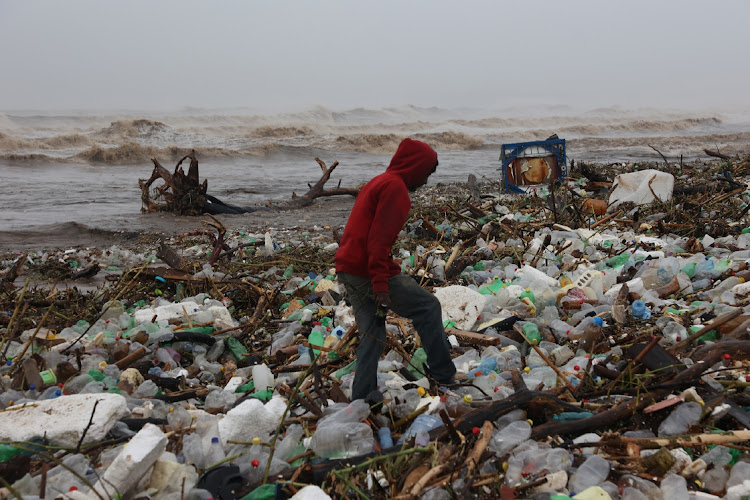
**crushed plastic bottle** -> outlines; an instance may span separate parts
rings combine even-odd
[[[372,430],[367,424],[361,423],[349,423],[345,424],[333,424],[325,426],[316,430],[310,441],[310,448],[319,456],[325,458],[344,458],[356,456],[371,452],[373,450],[375,442]]]

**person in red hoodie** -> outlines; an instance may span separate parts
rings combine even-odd
[[[406,221],[411,205],[409,193],[426,184],[430,175],[435,172],[438,165],[437,153],[424,142],[406,138],[401,142],[386,171],[370,180],[359,192],[347,223],[335,256],[337,279],[346,287],[346,296],[352,306],[360,335],[360,341],[357,351],[357,365],[352,391],[352,400],[363,399],[374,402],[382,399],[382,394],[377,392],[377,364],[383,352],[386,339],[384,314],[389,309],[401,316],[411,319],[427,355],[430,375],[440,384],[452,384],[456,370],[449,353],[449,346],[442,323],[441,305],[435,296],[420,286],[413,278],[402,273],[400,267],[391,257],[391,250]]]

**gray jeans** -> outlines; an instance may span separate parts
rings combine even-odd
[[[389,278],[391,310],[400,316],[411,319],[426,353],[431,376],[441,383],[449,383],[455,374],[456,370],[449,353],[449,346],[442,323],[442,316],[440,303],[436,297],[416,283],[414,279],[404,274],[400,274]],[[365,398],[369,393],[377,389],[377,365],[386,343],[385,326],[375,323],[376,307],[370,279],[339,271],[337,278],[345,286],[348,298],[352,305],[360,336],[360,341],[357,351],[357,364],[352,392],[352,400]]]

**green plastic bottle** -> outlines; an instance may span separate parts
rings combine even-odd
[[[346,375],[353,372],[356,368],[357,361],[355,360],[351,362],[351,363],[340,369],[334,373],[334,377],[339,380],[340,380]]]
[[[0,445],[0,463],[8,461],[15,456],[22,454],[23,452],[22,450],[11,445],[5,444]]]
[[[524,336],[528,339],[529,343],[536,345],[540,343],[541,339],[541,335],[537,326],[537,325],[531,322],[528,322],[523,325],[522,330]]]
[[[681,271],[686,274],[692,279],[694,275],[696,270],[696,264],[695,262],[691,262],[684,266]]]
[[[532,291],[528,288],[526,288],[525,291],[520,294],[519,299],[524,300],[522,299],[527,298],[534,304],[536,304],[535,297]]]
[[[504,287],[507,285],[499,277],[495,277],[492,282],[483,286],[479,288],[478,293],[485,295],[490,295],[495,294]]]
[[[627,263],[631,256],[627,251],[623,253],[616,256],[606,260],[606,264],[611,268],[617,268],[621,267]]]
[[[421,347],[416,350],[412,356],[411,363],[407,364],[407,370],[418,379],[424,377],[424,366],[426,362],[427,358],[426,351]]]
[[[313,329],[308,338],[308,341],[311,346],[320,346],[324,345],[324,335],[320,328],[317,327]],[[320,349],[313,349],[314,355],[317,357],[320,353]]]
[[[285,270],[283,274],[283,278],[285,279],[289,279],[292,277],[293,273],[293,265],[290,264]]]
[[[238,361],[242,361],[246,356],[249,352],[241,342],[235,338],[229,337],[227,340],[227,345],[229,349],[237,360]]]

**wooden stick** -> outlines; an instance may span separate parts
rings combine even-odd
[[[466,477],[470,476],[480,461],[482,456],[488,445],[492,436],[494,429],[493,423],[489,421],[485,421],[480,431],[479,438],[471,452],[469,454],[464,464],[465,464],[467,468]]]

